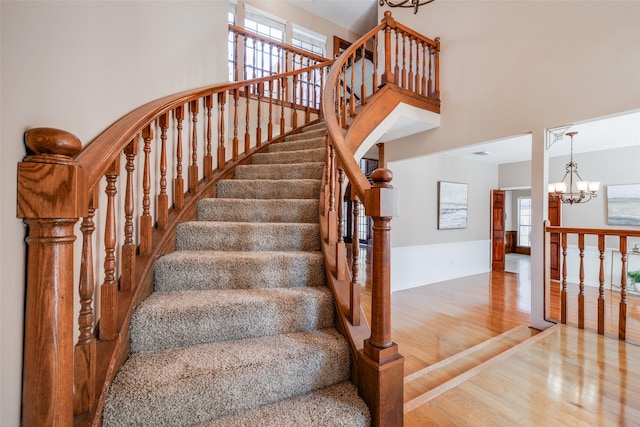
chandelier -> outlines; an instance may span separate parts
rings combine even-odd
[[[397,1],[391,0],[379,0],[379,5],[382,6],[387,5],[390,7],[400,7],[407,8],[412,7],[414,10],[414,14],[417,14],[419,6],[425,5],[430,3],[435,0],[395,0]]]
[[[587,202],[593,198],[597,198],[597,192],[601,183],[597,181],[585,181],[579,174],[577,169],[578,165],[573,160],[573,137],[579,132],[567,132],[566,135],[570,136],[571,140],[570,153],[570,162],[566,164],[566,171],[560,182],[549,183],[548,190],[551,195],[558,198],[563,203],[574,204]],[[574,181],[576,190],[574,193]]]

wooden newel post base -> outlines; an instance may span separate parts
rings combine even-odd
[[[41,128],[31,130],[25,134],[26,144],[33,154],[18,164],[18,217],[23,218],[28,226],[25,322],[25,336],[23,370],[22,426],[71,426],[73,421],[73,339],[74,313],[73,244],[76,238],[74,227],[79,218],[87,215],[86,174],[72,158],[81,151],[81,143],[74,135],[54,129]]]
[[[390,184],[393,175],[389,169],[378,169],[370,175],[375,185],[366,193],[366,214],[373,218],[372,279],[371,325],[371,338],[364,343],[364,350],[360,353],[359,378],[360,393],[372,412],[373,426],[401,426],[403,422],[403,404],[404,358],[399,354],[397,345],[391,340],[391,326],[390,223],[392,217],[397,215],[397,193]]]

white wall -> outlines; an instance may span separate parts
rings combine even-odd
[[[399,190],[399,216],[394,218],[391,223],[392,265],[392,290],[399,290],[463,276],[490,271],[490,191],[498,187],[498,167],[488,163],[462,159],[441,154],[418,158],[389,162],[388,167],[394,174],[392,185]],[[438,181],[468,183],[468,223],[466,229],[437,230],[438,209],[437,200]]]
[[[415,16],[411,10],[393,9],[393,15],[396,20],[428,36],[441,38],[440,73],[442,108],[442,123],[438,129],[386,144],[385,153],[389,162],[457,147],[527,133],[532,133],[532,170],[531,177],[533,214],[532,245],[532,325],[544,328],[542,224],[547,208],[546,182],[548,163],[544,146],[544,129],[637,109],[640,104],[640,51],[637,47],[640,31],[637,19],[640,14],[640,2],[612,1],[603,2],[479,1],[437,1],[423,7]],[[420,177],[415,175],[411,192],[417,192],[421,187]],[[385,9],[381,8],[378,13],[380,19]]]
[[[227,77],[226,47],[220,40],[226,40],[226,1],[92,2],[23,2],[1,1],[0,5],[1,23],[1,134],[3,151],[0,186],[3,205],[0,209],[4,243],[1,249],[3,284],[0,313],[2,330],[0,417],[2,426],[17,426],[19,422],[21,392],[24,289],[24,229],[21,221],[16,218],[16,166],[25,154],[22,137],[25,130],[39,126],[57,127],[74,133],[86,144],[118,118],[143,103],[174,92],[225,81]]]

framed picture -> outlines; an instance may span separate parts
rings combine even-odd
[[[607,186],[607,215],[608,225],[635,226],[640,226],[640,184],[628,184],[624,185],[611,185]]]
[[[467,184],[438,181],[438,229],[462,229],[467,228],[468,192],[468,188]]]

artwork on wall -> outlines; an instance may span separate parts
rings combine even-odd
[[[623,225],[640,226],[640,184],[628,184],[624,185],[611,185],[607,186],[607,201],[608,225]]]
[[[467,184],[438,181],[438,229],[462,229],[467,227],[467,212],[468,188]]]

